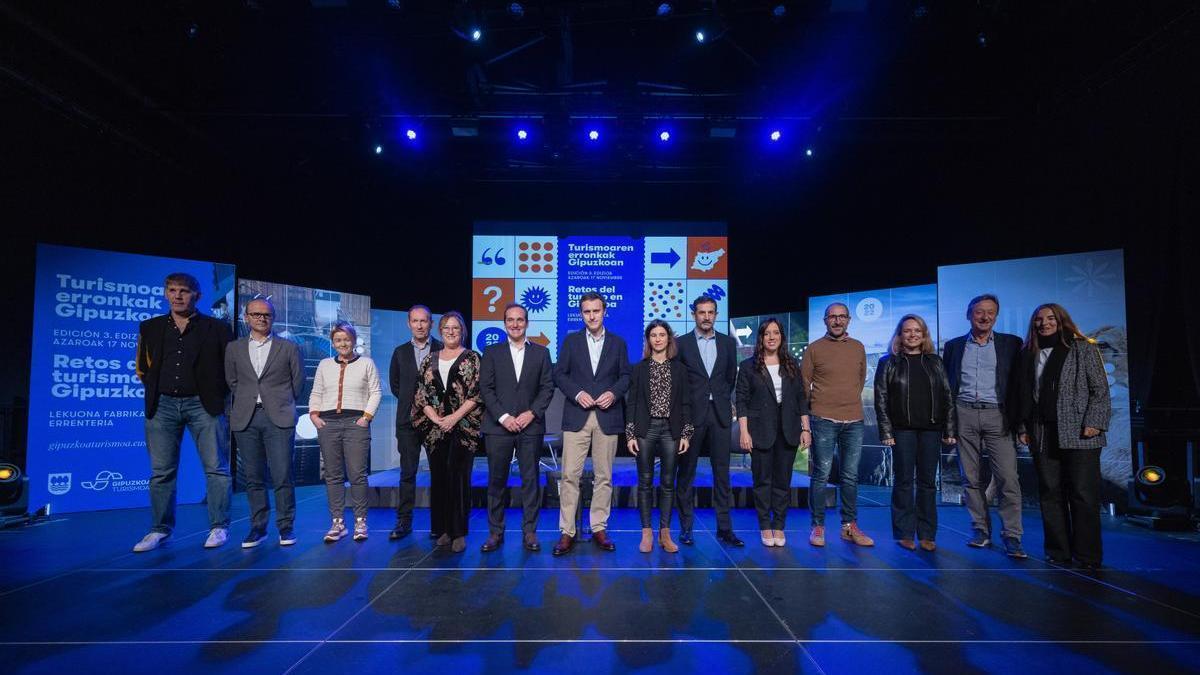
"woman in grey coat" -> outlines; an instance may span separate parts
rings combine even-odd
[[[1109,388],[1101,356],[1093,341],[1082,335],[1066,310],[1058,304],[1047,302],[1033,311],[1022,356],[1020,384],[1021,442],[1031,447],[1037,474],[1047,560],[1054,564],[1068,565],[1073,560],[1084,569],[1097,569],[1102,561],[1100,518],[1100,453],[1106,442],[1105,434],[1111,411]]]

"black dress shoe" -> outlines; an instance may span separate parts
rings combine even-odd
[[[575,539],[570,535],[562,534],[559,540],[554,547],[552,551],[554,556],[560,556],[569,552],[573,547],[575,543]]]
[[[608,536],[606,530],[600,530],[593,533],[591,538],[593,543],[602,550],[612,552],[610,551],[615,551],[615,544]]]
[[[483,545],[481,547],[481,552],[491,552],[497,550],[503,542],[503,535],[490,535]]]
[[[1048,556],[1044,559],[1049,564],[1061,567],[1071,567],[1071,560],[1068,558],[1059,558],[1052,556]]]
[[[694,545],[694,539],[691,530],[681,530],[679,542],[685,545]]]
[[[1081,561],[1077,561],[1077,567],[1082,570],[1087,571],[1097,571],[1101,569],[1102,565],[1098,562]]]
[[[541,550],[540,544],[535,533],[530,532],[523,535],[523,544],[525,549],[532,552],[536,552]]]
[[[722,531],[718,531],[717,535],[718,539],[734,547],[742,547],[745,545],[743,540],[737,537],[735,533],[731,530],[724,530]]]
[[[411,524],[402,522],[396,524],[396,525],[389,535],[389,540],[397,540],[408,536],[412,530]]]

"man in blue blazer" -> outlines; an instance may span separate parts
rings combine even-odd
[[[545,414],[553,396],[554,386],[548,348],[528,340],[526,333],[528,319],[526,307],[511,303],[504,310],[504,322],[508,340],[484,349],[480,369],[480,390],[485,406],[482,427],[489,468],[488,503],[489,536],[481,548],[483,552],[495,551],[502,544],[505,527],[504,492],[510,472],[510,461],[515,449],[521,478],[523,546],[530,551],[540,551],[536,530],[540,501],[538,478],[538,455],[545,432]]]
[[[692,535],[695,499],[692,488],[702,447],[707,448],[713,474],[713,502],[716,510],[718,539],[734,546],[744,546],[743,542],[734,534],[729,512],[732,501],[730,478],[730,426],[733,418],[732,393],[735,386],[738,366],[735,339],[716,331],[717,301],[707,295],[702,295],[693,302],[695,330],[678,337],[678,359],[687,368],[691,401],[692,420],[695,430],[689,451],[679,458],[675,494],[681,525],[680,542],[689,545],[695,543]]]
[[[999,309],[999,300],[995,295],[985,294],[972,299],[968,305],[967,315],[972,327],[967,334],[947,341],[943,349],[943,360],[955,404],[958,430],[958,454],[966,501],[974,532],[967,545],[979,548],[991,546],[991,523],[988,511],[987,486],[981,481],[982,457],[986,449],[993,478],[1002,498],[999,511],[1003,529],[1001,533],[1006,553],[1013,558],[1027,558],[1022,546],[1021,493],[1018,477],[1014,439],[1018,407],[1011,400],[1015,393],[1022,341],[1018,336],[993,331]]]
[[[606,301],[599,293],[589,292],[580,297],[580,309],[585,329],[568,335],[563,339],[554,373],[554,383],[565,395],[562,423],[563,435],[563,463],[560,490],[560,539],[552,552],[557,556],[569,552],[574,545],[580,481],[587,453],[591,451],[595,478],[590,516],[593,542],[603,550],[612,551],[616,548],[606,531],[612,496],[612,469],[618,438],[624,427],[624,406],[620,404],[629,386],[631,372],[625,340],[605,330]]]

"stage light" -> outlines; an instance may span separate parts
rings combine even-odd
[[[669,2],[664,2],[659,4],[656,10],[656,15],[659,17],[665,17],[670,15],[673,11],[673,6]]]
[[[22,475],[21,470],[15,464],[0,463],[0,526],[7,526],[20,523],[28,522],[29,518],[27,511],[28,503],[28,478]]]
[[[811,157],[815,154],[814,153],[812,148],[806,148],[805,153],[806,157]]]
[[[405,134],[407,139],[414,142],[417,138],[417,132],[413,129],[408,129]]]
[[[526,140],[528,136],[527,131],[523,129],[519,129],[516,133],[518,139],[522,141]]]
[[[695,32],[695,39],[697,43],[703,44],[706,39],[706,35],[703,30],[699,30]]]
[[[471,31],[470,36],[472,41],[476,42],[480,41],[483,35],[481,29],[476,28]]]
[[[772,142],[776,142],[780,140],[781,136],[781,132],[778,130],[774,130],[770,133],[769,137]]]
[[[1139,473],[1137,479],[1140,483],[1148,486],[1152,486],[1160,484],[1165,480],[1166,472],[1162,468],[1155,466],[1145,466]]]
[[[981,48],[985,48],[988,43],[988,37],[985,32],[981,31],[977,34],[976,39],[977,45]]]
[[[525,11],[521,3],[517,2],[512,2],[508,7],[508,13],[516,18],[523,18]]]
[[[659,133],[658,137],[659,137],[660,141],[665,142],[669,141],[671,136],[669,131],[664,130]]]
[[[772,12],[772,16],[777,19],[781,19],[786,16],[787,10],[786,6],[782,4],[778,4],[773,7]]]
[[[588,133],[588,138],[592,141],[597,141],[599,137],[599,132],[596,130],[590,130]]]
[[[380,145],[376,145],[374,148],[374,154],[379,155],[381,155],[383,151],[383,147]]]

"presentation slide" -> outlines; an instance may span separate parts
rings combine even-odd
[[[168,312],[162,284],[169,273],[191,273],[201,284],[199,311],[229,321],[235,270],[232,265],[38,244],[30,380],[27,464],[31,492],[30,511],[47,504],[52,512],[71,512],[148,506],[150,468],[144,433],[144,388],[134,373],[139,322]],[[180,503],[197,503],[205,497],[204,475],[190,437],[184,436],[177,490]]]
[[[604,223],[552,223],[478,222],[475,226],[472,251],[473,282],[471,315],[472,344],[477,351],[504,340],[503,308],[514,301],[529,309],[529,338],[548,347],[556,361],[558,346],[567,333],[583,329],[578,299],[587,292],[598,292],[607,299],[606,328],[627,340],[630,361],[641,360],[643,326],[652,319],[666,319],[678,334],[692,329],[690,302],[705,292],[717,300],[720,316],[728,316],[728,243],[725,223],[626,222]]]
[[[900,318],[907,314],[917,314],[925,320],[931,332],[934,345],[938,344],[938,285],[925,285],[843,293],[809,297],[808,326],[810,343],[825,335],[824,312],[829,303],[840,302],[848,307],[851,320],[848,332],[850,336],[862,342],[866,351],[867,371],[862,399],[864,411],[864,426],[863,449],[859,472],[860,482],[873,485],[886,486],[892,484],[891,452],[880,443],[874,408],[874,377],[879,358],[890,350],[891,339]]]
[[[275,308],[276,315],[273,330],[279,337],[291,340],[299,345],[305,376],[305,386],[298,400],[298,417],[294,465],[294,477],[297,485],[313,485],[321,482],[320,453],[316,430],[308,416],[308,401],[316,368],[321,360],[335,354],[328,334],[332,326],[339,319],[354,324],[358,337],[357,352],[365,356],[372,356],[372,315],[369,296],[262,281],[238,279],[239,336],[248,334],[248,329],[244,324],[244,307],[250,300],[262,297],[270,299]]]
[[[1118,249],[1074,254],[1039,257],[939,267],[938,271],[939,311],[942,339],[946,340],[967,333],[966,307],[971,298],[988,291],[1000,297],[1000,310],[996,330],[1025,338],[1033,310],[1040,304],[1053,301],[1065,307],[1085,335],[1097,341],[1107,371],[1112,407],[1112,416],[1107,434],[1108,445],[1102,450],[1101,463],[1103,481],[1102,502],[1121,502],[1127,498],[1127,487],[1132,478],[1128,356],[1123,251]],[[1036,499],[1036,483],[1030,484],[1022,472],[1022,488],[1027,500]]]

